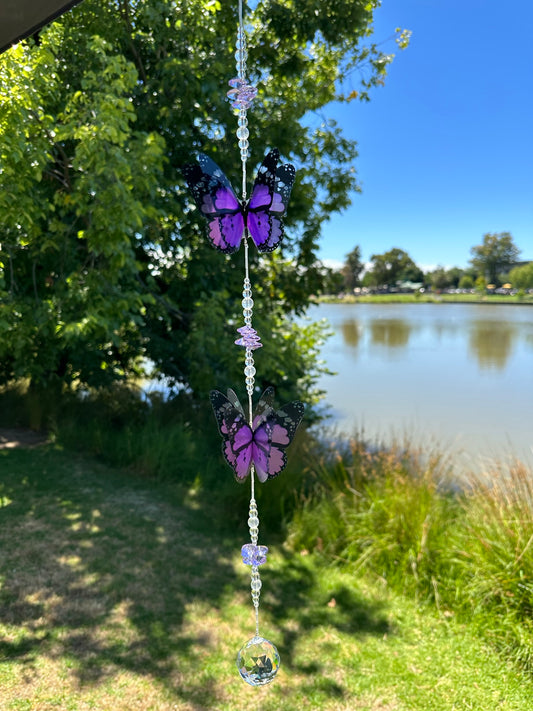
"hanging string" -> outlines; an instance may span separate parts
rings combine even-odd
[[[247,160],[249,153],[249,135],[247,111],[258,91],[247,80],[246,75],[247,49],[243,15],[243,1],[239,0],[238,13],[239,20],[235,55],[237,76],[229,82],[231,89],[228,94],[232,107],[238,110],[238,120],[237,135],[242,167],[242,202],[246,203],[247,193]],[[253,421],[253,398],[256,371],[254,361],[253,350],[261,345],[252,324],[253,306],[252,290],[249,269],[249,253],[248,232],[245,228],[244,241],[244,277],[242,306],[243,310],[244,326],[241,330],[243,337],[240,342],[246,346],[244,371],[248,402],[248,419],[251,428]],[[257,546],[259,521],[257,505],[255,499],[255,472],[252,464],[250,476],[251,488],[248,524],[252,545]],[[252,565],[251,580],[251,588],[256,620],[256,634],[259,635],[259,598],[261,586],[260,576],[257,565]]]

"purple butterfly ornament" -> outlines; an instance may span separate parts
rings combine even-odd
[[[216,390],[211,391],[210,398],[221,435],[224,441],[222,449],[225,459],[233,469],[238,482],[244,482],[253,466],[260,482],[276,477],[285,467],[287,462],[285,450],[291,442],[304,414],[304,404],[296,401],[287,404],[278,410],[273,409],[274,388],[270,387],[265,390],[258,403],[250,426],[237,396],[231,389],[227,391],[227,396]]]
[[[279,158],[279,149],[272,149],[265,157],[258,171],[249,201],[239,201],[227,177],[214,161],[204,154],[199,154],[198,162],[185,165],[182,171],[188,186],[199,210],[208,221],[208,237],[212,245],[221,252],[231,254],[238,251],[244,234],[248,231],[259,252],[272,252],[279,244],[285,232],[281,218],[285,213],[295,177],[295,167],[290,164],[278,166]]]

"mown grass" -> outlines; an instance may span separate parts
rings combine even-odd
[[[253,690],[241,682],[234,665],[236,649],[253,634],[254,622],[248,591],[249,572],[240,561],[241,534],[218,526],[213,513],[218,507],[217,494],[174,482],[150,480],[50,444],[37,450],[0,450],[0,660],[1,708],[41,711],[56,709],[226,711],[323,709],[327,711],[442,711],[448,709],[499,709],[511,711],[528,708],[533,692],[532,680],[493,654],[470,626],[459,621],[451,611],[422,608],[413,599],[396,594],[382,579],[345,567],[327,565],[323,556],[310,554],[298,546],[274,545],[263,573],[262,632],[279,646],[283,666],[273,685]],[[271,542],[262,527],[262,540]]]

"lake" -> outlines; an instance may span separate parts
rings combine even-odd
[[[327,318],[335,334],[323,345],[322,356],[336,376],[322,376],[318,384],[325,392],[331,418],[326,422],[347,433],[359,432],[372,441],[388,444],[407,435],[415,444],[427,447],[434,445],[450,453],[459,468],[480,470],[485,463],[514,455],[531,463],[533,459],[533,307],[514,305],[453,304],[322,304],[309,308],[308,315],[312,320]]]

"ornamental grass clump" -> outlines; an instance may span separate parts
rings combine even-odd
[[[473,622],[483,637],[493,643],[506,659],[516,661],[533,672],[533,470],[519,461],[509,465],[496,464],[492,470],[481,475],[471,475],[464,491],[452,488],[446,461],[438,454],[423,455],[412,448],[372,449],[359,440],[346,443],[333,442],[316,450],[308,462],[310,483],[289,526],[290,540],[295,549],[317,551],[327,563],[340,563],[360,574],[371,574],[395,590],[435,604],[446,616],[454,614],[461,620]]]
[[[458,503],[447,487],[448,469],[441,455],[434,453],[426,455],[410,447],[375,450],[356,440],[351,440],[348,446],[339,452],[337,444],[310,465],[315,484],[300,511],[296,512],[291,529],[291,538],[295,546],[323,551],[337,561],[347,563],[356,571],[370,572],[396,589],[440,602],[440,589],[443,584],[447,590],[455,563],[450,547],[453,538]]]
[[[533,668],[533,471],[521,462],[514,462],[509,468],[497,467],[484,476],[472,477],[471,488],[462,499],[463,517],[462,546],[458,555],[461,565],[459,602],[477,619],[484,630],[497,644],[500,649],[518,659],[529,669]]]

